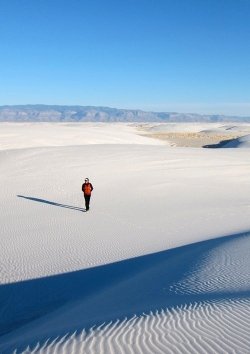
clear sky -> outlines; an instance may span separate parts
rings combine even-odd
[[[147,110],[250,115],[250,0],[8,0],[0,0],[0,105],[36,103],[53,104],[70,104],[108,106],[122,108],[137,108]]]

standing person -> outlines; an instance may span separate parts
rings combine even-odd
[[[93,187],[91,183],[90,183],[88,178],[85,178],[85,182],[82,186],[82,190],[84,194],[85,202],[86,211],[90,210],[89,209],[89,205],[91,196],[91,191],[92,193]]]

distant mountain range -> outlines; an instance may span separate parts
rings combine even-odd
[[[0,106],[0,122],[250,122],[250,117],[231,116],[221,115],[206,115],[187,113],[163,112],[148,112],[140,110],[120,109],[106,107],[84,106],[72,106],[50,105],[14,105],[12,106]]]

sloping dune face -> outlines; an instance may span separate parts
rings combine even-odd
[[[225,145],[224,147],[227,148],[250,148],[250,134],[240,137],[236,139],[234,139],[226,144]]]
[[[133,126],[121,125],[106,125],[75,125],[56,130],[62,135],[57,143],[53,140],[55,124],[39,126],[30,124],[23,127],[19,146],[10,140],[20,132],[20,126],[2,125],[1,136],[5,138],[0,155],[1,174],[0,211],[1,232],[0,243],[0,353],[164,353],[250,353],[250,270],[249,251],[250,170],[248,149],[214,149],[172,148],[160,141],[136,135]],[[94,187],[89,212],[85,212],[81,186],[85,177],[89,177]],[[27,140],[32,136],[32,144]]]

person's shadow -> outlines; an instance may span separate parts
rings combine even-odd
[[[17,195],[17,197],[27,199],[33,201],[47,204],[59,207],[66,208],[83,212],[85,212],[87,211],[83,208],[78,207],[74,206],[68,205],[63,204],[51,201],[42,199],[40,198],[30,197],[21,195]]]

